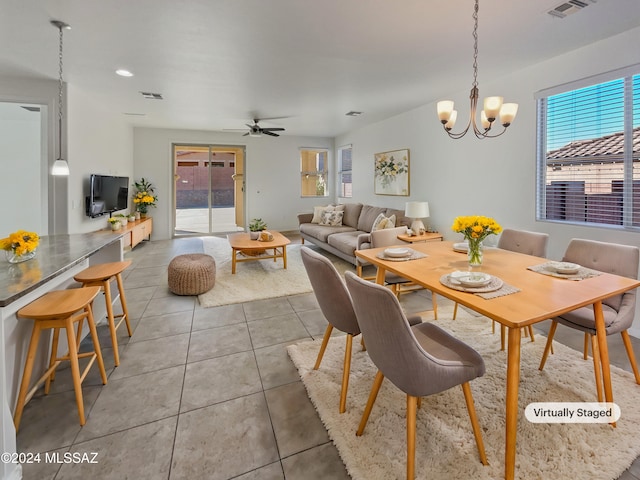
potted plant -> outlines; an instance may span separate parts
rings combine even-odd
[[[121,225],[121,224],[120,220],[116,217],[110,217],[108,220],[109,225],[110,223],[111,229],[115,231],[120,229]]]
[[[257,240],[259,237],[259,233],[267,228],[266,223],[260,218],[254,218],[249,222],[250,238],[253,240]]]
[[[135,222],[136,218],[135,214],[132,211],[128,216],[128,222],[132,223]]]
[[[146,217],[149,207],[156,207],[157,197],[155,194],[155,187],[148,181],[143,178],[140,179],[142,180],[134,182],[135,190],[136,190],[133,197],[133,201],[136,206],[137,210],[141,215],[142,217]]]
[[[121,213],[113,216],[119,220],[122,226],[126,226],[126,225],[128,222],[127,216]]]

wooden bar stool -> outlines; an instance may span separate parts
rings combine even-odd
[[[16,312],[19,318],[32,319],[34,323],[14,416],[16,432],[19,427],[24,407],[34,394],[41,383],[45,381],[45,394],[49,394],[50,382],[54,379],[56,367],[64,360],[70,361],[73,382],[80,424],[85,425],[83,397],[81,384],[96,359],[98,364],[103,384],[107,384],[107,379],[91,307],[93,300],[101,290],[97,287],[82,289],[75,289],[51,291]],[[28,391],[41,332],[46,329],[53,329],[53,338],[49,366],[45,373],[40,377],[30,391]],[[86,317],[94,347],[93,352],[78,353],[83,321]],[[61,328],[65,328],[69,348],[68,353],[61,357],[57,357],[59,334]],[[91,357],[86,369],[80,374],[78,358]],[[77,322],[77,334],[74,336],[74,326]]]
[[[126,324],[128,334],[131,338],[132,334],[121,273],[132,264],[131,260],[107,263],[91,266],[77,274],[74,278],[76,281],[82,283],[82,287],[97,286],[103,287],[105,297],[108,321],[112,342],[115,366],[119,366],[119,354],[117,338],[117,330],[124,320]],[[123,313],[114,316],[113,309],[110,282],[113,277],[116,279]],[[116,325],[115,321],[115,317],[120,319]]]

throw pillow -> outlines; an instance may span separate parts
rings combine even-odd
[[[331,211],[327,211],[323,212],[319,225],[330,226],[341,226],[344,213],[343,211],[337,211],[333,210]]]
[[[380,213],[374,222],[372,227],[372,231],[380,230],[384,229],[395,228],[396,216],[392,214],[390,217],[386,217],[383,213]]]
[[[330,205],[328,206],[315,206],[314,208],[314,212],[313,217],[311,221],[311,223],[319,224],[321,220],[322,214],[326,211],[333,209],[334,208]]]

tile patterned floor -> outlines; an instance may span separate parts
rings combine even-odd
[[[119,332],[121,365],[114,369],[109,333],[105,326],[98,327],[109,379],[104,387],[94,366],[83,384],[87,424],[80,428],[68,370],[60,370],[48,397],[38,393],[26,407],[18,437],[18,451],[87,454],[97,452],[97,463],[24,465],[25,480],[100,479],[239,479],[246,480],[345,479],[349,477],[312,404],[285,349],[286,345],[305,339],[322,337],[326,324],[312,293],[206,309],[200,307],[195,297],[176,297],[167,290],[166,265],[177,254],[201,251],[203,243],[197,237],[144,243],[125,256],[135,262],[126,273],[125,285],[134,334],[130,339],[122,327]],[[403,307],[411,313],[430,309],[429,294],[424,291],[403,295]],[[612,339],[610,350],[613,363],[629,369],[623,348]],[[556,338],[580,350],[582,336],[559,330]],[[619,480],[640,480],[640,459],[636,461]],[[640,352],[640,340],[633,344]]]

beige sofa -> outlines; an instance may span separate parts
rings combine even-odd
[[[396,216],[395,226],[409,226],[410,220],[403,215],[405,211],[383,207],[378,207],[356,203],[344,204],[342,224],[333,226],[312,223],[313,213],[298,214],[299,228],[303,243],[308,241],[357,266],[355,250],[370,248],[370,233],[377,218],[381,213],[386,217]]]

